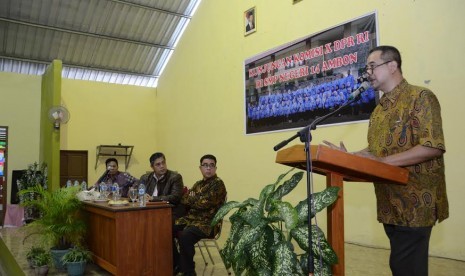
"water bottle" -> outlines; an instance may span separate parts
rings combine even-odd
[[[119,193],[120,193],[119,189],[119,185],[117,183],[113,183],[111,187],[113,199],[115,201],[119,200]]]
[[[81,190],[83,191],[87,191],[87,185],[86,181],[82,181],[81,186]]]
[[[72,186],[72,184],[71,180],[68,180],[66,183],[66,187],[68,188]]]
[[[101,199],[106,199],[107,195],[107,191],[109,190],[105,182],[101,182],[99,186],[100,196]]]
[[[145,187],[144,183],[141,182],[138,187],[139,201],[139,206],[143,207],[144,205],[145,207]]]

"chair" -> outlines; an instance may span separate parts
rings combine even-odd
[[[202,248],[206,249],[207,252],[210,259],[214,266],[216,264],[215,263],[212,256],[210,251],[209,248],[213,248],[212,247],[217,249],[219,256],[220,254],[220,249],[217,242],[221,234],[221,233],[223,221],[222,219],[215,227],[211,236],[200,240],[196,244],[199,249],[200,252],[204,261],[205,265],[208,265],[207,259],[206,259]],[[226,268],[229,276],[231,274],[230,269]]]

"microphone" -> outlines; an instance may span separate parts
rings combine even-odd
[[[362,93],[367,89],[371,86],[370,85],[369,82],[366,81],[362,83],[359,88],[352,92],[348,98],[348,101],[350,101],[355,99]]]

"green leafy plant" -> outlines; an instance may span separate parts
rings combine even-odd
[[[36,162],[32,163],[34,164],[29,164],[28,167],[17,182],[19,191],[23,191],[36,186],[39,185],[47,188],[48,179],[47,176],[47,166],[44,162],[40,165]],[[32,220],[36,219],[40,214],[36,207],[26,206],[24,212],[24,220],[28,223]],[[19,203],[23,203],[24,201],[36,199],[37,195],[33,192],[26,193],[24,192],[18,194]]]
[[[40,184],[25,190],[19,192],[24,193],[34,192],[37,196],[36,198],[28,198],[21,204],[24,206],[31,206],[39,210],[40,216],[26,226],[28,233],[25,238],[25,240],[30,236],[36,234],[40,234],[42,243],[57,249],[65,249],[69,248],[73,245],[80,245],[86,232],[86,224],[84,219],[81,215],[80,211],[82,204],[76,196],[80,189],[80,187],[61,188],[54,191],[49,191]]]
[[[46,251],[43,247],[39,246],[32,246],[28,252],[26,254],[26,258],[28,262],[31,266],[32,268],[33,264],[33,259],[38,255],[44,253],[46,253]]]
[[[48,251],[42,250],[44,251],[37,252],[32,256],[31,257],[31,261],[33,266],[36,267],[42,267],[40,266],[50,265],[52,258],[50,252]]]
[[[220,253],[227,268],[232,267],[236,275],[242,275],[245,271],[247,275],[308,275],[307,259],[309,255],[308,238],[308,205],[306,199],[298,203],[295,207],[282,199],[294,189],[302,178],[304,172],[296,172],[288,180],[282,181],[290,171],[279,176],[276,182],[268,185],[263,188],[258,199],[250,198],[242,202],[231,201],[222,206],[213,219],[212,226],[216,225],[227,214],[233,209],[238,208],[230,217],[231,227],[230,234],[224,246]],[[314,253],[315,275],[331,275],[331,265],[337,264],[337,256],[326,240],[322,231],[318,226],[312,224],[311,233],[313,241],[311,249]],[[321,192],[313,194],[313,208],[311,208],[311,219],[318,212],[330,205],[337,199],[339,187],[330,187]],[[295,244],[299,245],[301,253],[295,252]]]
[[[44,186],[46,189],[48,181],[47,174],[47,166],[44,162],[39,166],[40,165],[36,162],[32,163],[34,164],[29,164],[27,169],[23,175],[22,173],[22,175],[18,181],[18,187],[20,191],[34,187],[38,185]]]
[[[92,256],[91,252],[85,248],[83,247],[77,246],[72,248],[62,257],[62,259],[63,263],[80,262],[86,262],[91,260]]]

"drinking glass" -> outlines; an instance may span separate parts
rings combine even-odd
[[[131,200],[131,201],[133,204],[134,205],[137,198],[138,193],[138,189],[134,187],[130,187],[129,192],[129,196]]]

